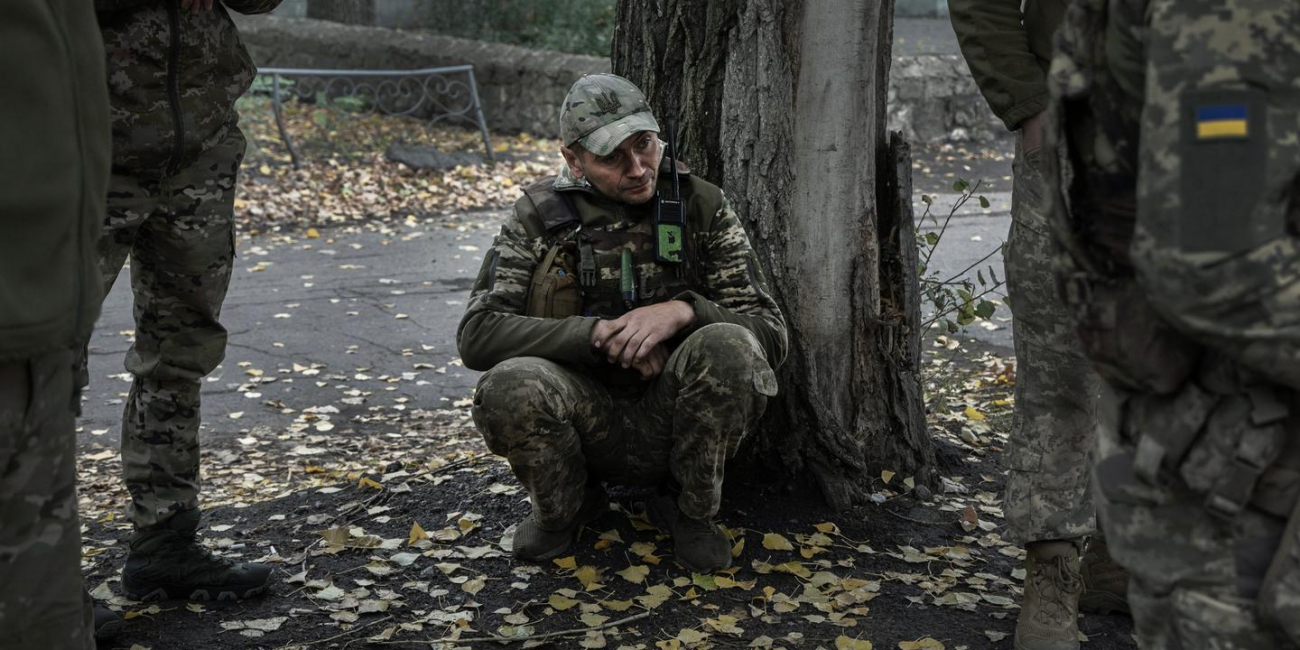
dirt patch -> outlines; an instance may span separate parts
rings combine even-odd
[[[486,454],[460,409],[412,416],[398,436],[389,421],[374,431],[357,422],[363,413],[339,413],[333,420],[353,423],[346,434],[323,444],[331,453],[291,463],[308,483],[284,483],[207,510],[207,543],[232,556],[276,563],[276,582],[267,598],[236,604],[134,603],[121,598],[117,574],[125,556],[125,527],[98,510],[87,517],[88,585],[131,618],[114,648],[464,648],[496,645],[490,637],[510,637],[523,647],[594,648],[867,648],[985,648],[1009,648],[1020,595],[1022,552],[1002,539],[1000,456],[1010,407],[1014,368],[988,353],[970,353],[964,361],[931,373],[931,419],[939,448],[941,488],[933,492],[913,488],[909,477],[885,473],[873,479],[873,502],[846,512],[830,512],[814,489],[802,484],[768,484],[739,472],[728,483],[719,519],[731,532],[737,549],[732,570],[696,576],[673,562],[672,543],[641,515],[647,491],[612,487],[613,509],[583,532],[569,555],[542,566],[514,562],[500,545],[510,526],[528,513],[527,499],[503,462]],[[1127,617],[1083,617],[1086,650],[1134,648]],[[291,450],[303,442],[290,437],[279,443]]]

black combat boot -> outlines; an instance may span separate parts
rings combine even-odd
[[[93,632],[96,642],[102,642],[110,640],[121,633],[124,622],[121,616],[106,606],[96,602],[93,605]]]
[[[647,505],[647,510],[652,522],[662,530],[669,533],[673,539],[675,556],[683,566],[695,573],[711,573],[728,568],[731,563],[731,543],[718,525],[707,519],[695,519],[682,514],[677,507],[677,499],[672,493],[661,490]]]
[[[122,584],[128,597],[140,601],[171,599],[210,600],[237,600],[257,596],[266,591],[272,572],[271,565],[256,563],[239,563],[217,555],[203,546],[196,534],[200,517],[198,509],[177,513],[159,526],[137,532],[131,540],[129,553],[122,576]]]
[[[517,525],[512,547],[512,554],[518,559],[534,562],[544,561],[558,557],[568,550],[577,537],[583,525],[597,519],[609,511],[609,501],[607,493],[600,483],[592,483],[587,486],[581,507],[577,515],[569,525],[555,530],[543,529],[537,522],[534,515],[530,514]]]
[[[1093,537],[1088,541],[1081,565],[1084,587],[1079,603],[1081,610],[1090,613],[1106,615],[1113,614],[1130,615],[1130,608],[1127,598],[1128,572],[1111,558],[1105,540],[1099,537]]]

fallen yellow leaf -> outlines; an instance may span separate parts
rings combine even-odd
[[[413,545],[417,542],[424,539],[428,539],[428,535],[424,529],[416,522],[413,523],[408,536],[408,545]]]
[[[745,545],[745,537],[740,537],[736,543],[732,548],[731,553],[732,557],[739,557],[742,553],[744,549]]]
[[[617,572],[618,575],[629,582],[637,584],[644,582],[645,579],[649,572],[649,567],[645,565],[633,565],[621,571]]]
[[[861,639],[856,639],[841,635],[835,639],[835,646],[836,650],[872,650],[873,645],[869,640]]]
[[[763,539],[763,547],[770,550],[790,551],[794,550],[792,545],[787,539],[780,535],[775,533],[767,533]]]
[[[944,644],[930,637],[926,637],[916,641],[900,642],[898,646],[900,650],[945,650]]]
[[[583,585],[585,589],[590,590],[594,588],[599,588],[600,571],[596,567],[589,565],[584,565],[576,570],[575,576]]]

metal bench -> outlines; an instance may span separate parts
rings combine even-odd
[[[301,169],[301,159],[283,119],[283,103],[289,99],[331,105],[351,113],[371,113],[427,119],[431,125],[447,122],[459,122],[479,128],[488,160],[495,160],[481,105],[472,64],[456,66],[407,70],[376,70],[261,68],[257,75],[264,80],[253,88],[253,94],[269,94],[278,132],[295,169]]]

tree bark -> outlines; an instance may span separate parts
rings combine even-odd
[[[676,123],[684,159],[705,178],[720,183],[741,215],[790,326],[791,353],[781,372],[781,396],[769,402],[768,414],[745,459],[814,479],[831,506],[846,508],[870,493],[870,479],[884,468],[926,482],[935,456],[926,427],[919,375],[919,294],[911,209],[910,154],[899,136],[886,137],[885,126],[894,0],[625,0],[619,4],[613,48],[613,69],[644,89],[659,118]]]
[[[307,7],[307,18],[320,19],[349,24],[369,26],[375,26],[375,0],[308,0]]]

